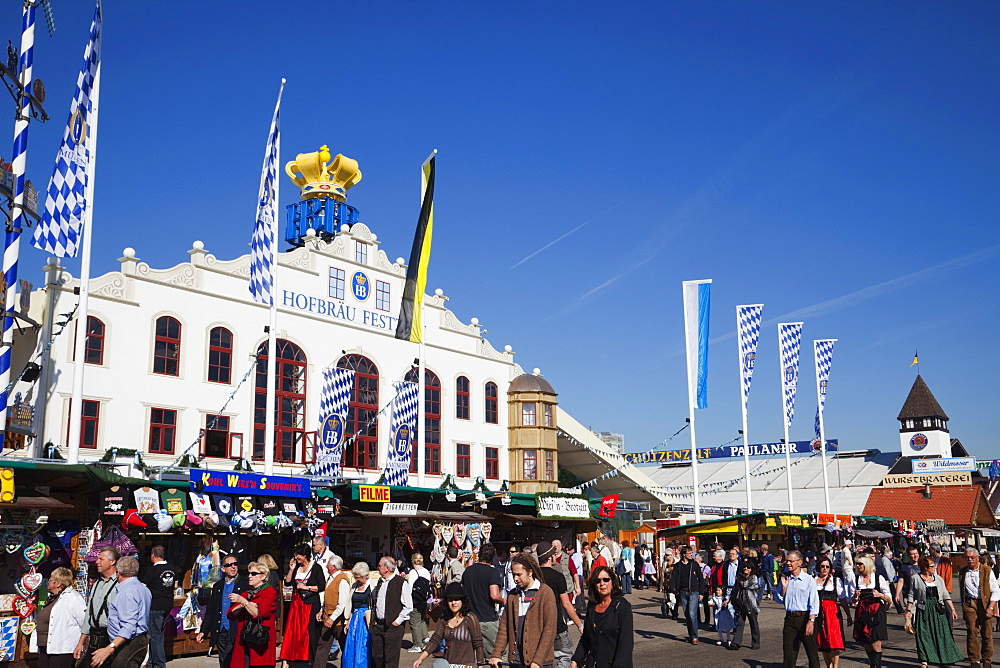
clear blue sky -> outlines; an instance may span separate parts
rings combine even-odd
[[[738,303],[765,303],[765,321],[750,402],[750,440],[771,442],[782,436],[775,323],[803,319],[806,345],[793,439],[811,438],[815,400],[811,348],[813,338],[837,338],[828,400],[827,431],[847,448],[898,448],[896,416],[915,375],[908,362],[919,348],[922,374],[951,418],[952,432],[978,457],[1000,457],[1000,271],[1000,78],[1000,4],[993,2],[768,2],[524,3],[131,2],[107,0],[95,222],[94,276],[114,269],[126,245],[156,268],[180,263],[195,238],[222,259],[247,252],[267,128],[281,76],[288,77],[283,106],[282,163],[323,143],[359,161],[365,177],[349,196],[390,257],[407,256],[418,209],[419,165],[433,147],[439,149],[435,237],[428,287],[444,289],[457,316],[481,318],[495,347],[512,344],[524,369],[541,368],[570,414],[591,427],[625,433],[629,451],[647,450],[680,428],[687,414],[680,281],[714,278],[708,409],[698,412],[699,446],[715,446],[736,437],[740,418],[734,314]],[[54,0],[57,36],[36,35],[35,74],[47,83],[50,123],[31,127],[27,175],[44,188],[61,134],[93,10],[86,0]],[[45,256],[22,243],[22,276],[41,284]],[[0,18],[7,38],[19,42],[19,3],[7,3]],[[297,190],[284,180],[282,203],[297,200]]]

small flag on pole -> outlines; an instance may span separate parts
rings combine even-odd
[[[700,409],[708,407],[707,395],[710,293],[711,279],[705,280],[683,282],[684,317],[689,390],[689,397],[693,399],[693,405]]]
[[[918,352],[915,349],[915,353],[912,361],[910,365],[910,367],[919,364]]]
[[[606,518],[614,518],[616,514],[618,499],[619,501],[620,494],[616,494],[608,496],[602,498],[600,506],[599,515]]]
[[[278,229],[277,218],[277,165],[280,141],[280,104],[285,80],[282,79],[281,85],[267,140],[259,191],[259,199],[255,226],[251,243],[250,274],[250,291],[255,301],[267,305],[274,305],[274,271],[275,267]]]
[[[35,247],[59,257],[75,257],[80,246],[85,211],[87,207],[87,185],[91,175],[97,148],[89,143],[90,130],[97,120],[97,99],[91,99],[100,67],[102,20],[101,5],[98,1],[91,27],[90,34],[70,111],[69,120],[57,155],[53,174],[48,185],[45,207],[31,242]]]
[[[422,310],[433,232],[435,172],[435,150],[422,166],[422,203],[411,251],[395,338],[415,342],[421,342],[423,333],[422,320]]]

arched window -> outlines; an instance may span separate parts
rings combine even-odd
[[[438,376],[429,370],[425,369],[425,401],[424,405],[425,429],[424,441],[425,447],[425,473],[432,475],[441,475],[441,385]],[[410,467],[411,472],[417,472],[417,457],[418,439],[413,439]],[[417,369],[411,368],[403,380],[415,383],[418,381]]]
[[[343,467],[362,469],[376,469],[378,465],[378,426],[376,418],[379,407],[379,371],[372,361],[360,355],[351,354],[343,357],[337,363],[338,368],[355,370],[355,375],[344,433],[346,445],[343,461]],[[357,433],[353,441],[348,440]]]
[[[278,339],[276,343],[275,410],[275,462],[304,463],[304,447],[306,391],[306,356],[298,346],[286,340]],[[259,460],[264,459],[267,380],[267,365],[268,351],[266,341],[258,349],[255,379],[256,385],[254,412],[253,457]]]
[[[485,418],[487,423],[492,424],[498,424],[499,420],[498,401],[498,387],[493,381],[486,383],[485,390]]]
[[[215,327],[210,332],[208,363],[208,382],[229,384],[231,380],[232,368],[232,334],[228,329],[221,327]]]
[[[162,316],[156,320],[153,367],[153,373],[167,375],[178,376],[181,340],[181,325],[174,317]]]
[[[468,378],[464,376],[459,376],[456,381],[456,419],[470,420],[470,383]]]

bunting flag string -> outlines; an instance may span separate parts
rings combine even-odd
[[[745,474],[736,479],[728,481],[718,481],[699,485],[699,494],[705,494],[712,495],[727,491],[743,482],[746,478]],[[676,491],[680,490],[693,490],[692,485],[680,485],[667,487],[657,486],[648,489],[658,491],[667,496],[683,498],[694,497],[693,491]],[[769,462],[765,461],[759,464],[756,469],[751,472],[751,476],[756,477],[765,476],[785,471],[784,463],[763,471],[759,470]],[[818,451],[794,461],[791,466],[795,466],[818,455]]]

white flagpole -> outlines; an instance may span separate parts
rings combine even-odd
[[[788,513],[794,513],[794,506],[790,451],[790,424],[786,402],[787,372],[783,359],[781,334],[783,325],[801,325],[801,323],[780,323],[778,327],[779,337],[779,364],[781,372],[781,406],[784,429],[784,443],[786,470],[786,479],[788,503]],[[796,368],[795,372],[797,385],[798,363],[796,360]]]
[[[277,310],[276,306],[277,286],[277,275],[279,266],[278,249],[278,231],[277,212],[280,200],[280,177],[277,173],[277,160],[280,160],[280,126],[276,131],[275,146],[276,158],[273,201],[275,211],[274,232],[272,236],[270,253],[273,260],[271,280],[271,303],[269,309],[267,375],[265,411],[264,474],[273,476],[275,447],[275,420],[276,360],[277,356],[276,345]],[[279,105],[286,79],[282,78],[278,96]]]
[[[68,457],[68,464],[78,464],[82,424],[82,412],[86,341],[88,324],[89,288],[95,180],[101,70],[100,53],[98,53],[98,62],[91,95],[90,152],[86,190],[86,205],[81,232],[82,236],[80,278],[80,292],[75,327],[73,379],[71,399]]]
[[[741,348],[740,333],[740,305],[736,309],[737,330],[738,334],[737,339],[738,367],[740,378],[739,386],[741,401],[743,456],[745,468],[746,495],[747,503],[746,513],[752,513],[753,509],[750,468],[749,453],[748,424],[747,397],[744,388],[746,370],[744,356]]]
[[[426,467],[425,462],[426,441],[425,396],[426,391],[425,374],[426,370],[425,361],[425,351],[424,332],[422,332],[419,348],[418,369],[418,399],[417,422],[417,434],[418,438],[417,457],[418,485],[422,488],[425,484]],[[391,440],[394,435],[390,435]]]
[[[817,405],[820,437],[820,451],[821,457],[824,489],[825,509],[827,514],[832,513],[831,508],[827,467],[826,448],[823,418],[824,407],[821,398],[821,394],[819,361],[817,347],[818,342],[814,340],[814,354],[816,378],[817,400]]]

